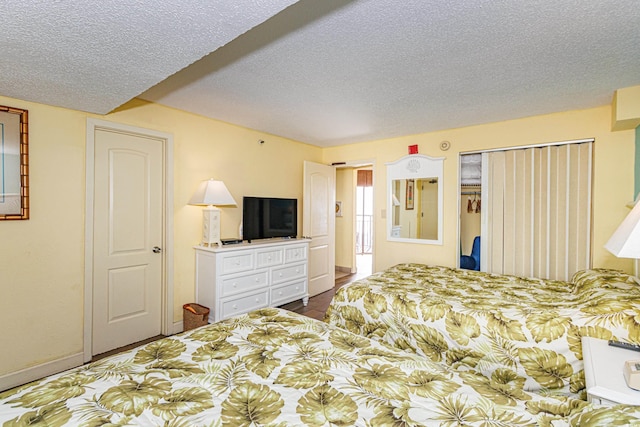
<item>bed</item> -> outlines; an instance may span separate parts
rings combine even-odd
[[[614,270],[587,270],[576,273],[571,282],[536,279],[417,264],[400,264],[366,278],[344,286],[337,291],[326,313],[325,321],[360,335],[376,339],[462,370],[473,369],[489,377],[499,370],[505,370],[525,379],[525,390],[559,394],[582,398],[586,398],[581,341],[582,336],[640,342],[640,285],[633,277]]]
[[[572,425],[629,425],[640,421],[640,408],[623,406],[603,407],[567,397],[553,397],[522,391],[522,378],[498,370],[490,379],[471,370],[459,372],[445,365],[297,314],[278,309],[264,309],[154,342],[130,351],[22,386],[0,394],[0,424],[4,426],[48,425],[125,425],[174,426],[291,426],[295,425],[332,426],[502,425]]]

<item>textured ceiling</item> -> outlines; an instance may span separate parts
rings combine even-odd
[[[33,2],[16,9],[12,2],[1,2],[0,15],[4,35],[0,42],[4,54],[0,62],[0,94],[104,114],[135,96],[198,114],[312,144],[329,146],[438,130],[608,104],[616,89],[640,84],[640,8],[637,0],[490,0],[481,1],[449,0],[338,0],[262,1],[256,0],[164,2],[149,0],[129,2],[123,11],[115,0],[97,2],[89,7],[82,0],[59,2]]]
[[[96,1],[78,0],[16,1],[4,0],[0,2],[0,95],[96,113],[106,114],[162,80],[234,39],[297,0],[238,0],[212,1],[190,0],[104,0]]]

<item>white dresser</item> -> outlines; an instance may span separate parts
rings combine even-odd
[[[208,247],[196,246],[196,302],[210,308],[209,322],[213,322],[261,308],[278,306],[301,298],[306,307],[308,300],[308,255],[309,241],[305,239],[291,239],[237,244],[218,247]]]

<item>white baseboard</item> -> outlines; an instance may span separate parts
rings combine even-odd
[[[77,353],[77,354],[18,371],[0,376],[0,391],[3,391],[59,372],[79,366],[84,364],[84,353]],[[177,334],[183,332],[183,321],[178,321],[173,323],[173,327],[172,334]]]
[[[183,321],[173,322],[173,334],[177,334],[183,332],[184,328],[183,323]]]
[[[11,373],[0,376],[0,391],[6,390],[59,372],[82,365],[84,353],[83,352],[59,359]]]

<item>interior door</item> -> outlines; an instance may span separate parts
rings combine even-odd
[[[162,247],[163,237],[163,140],[149,136],[125,133],[118,130],[95,128],[95,145],[93,241],[93,277],[92,354],[98,354],[160,334],[162,314],[163,265]]]
[[[303,224],[303,235],[311,239],[309,253],[309,296],[313,296],[331,289],[335,286],[335,184],[336,176],[334,167],[311,162],[305,161],[304,166]]]

